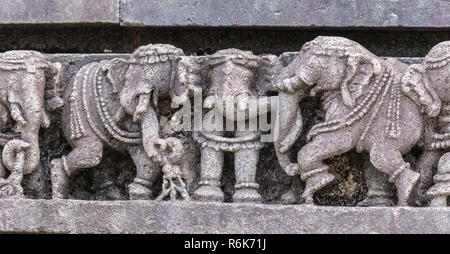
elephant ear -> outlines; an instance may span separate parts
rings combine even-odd
[[[350,55],[347,60],[347,66],[345,71],[345,75],[342,82],[341,87],[341,94],[344,104],[352,109],[355,105],[355,102],[359,95],[361,94],[357,91],[363,89],[369,83],[372,76],[381,72],[381,66],[377,59],[357,53],[359,54]],[[361,83],[357,83],[358,81],[355,82],[355,77],[361,75],[364,77]],[[372,68],[369,70],[363,70],[362,66],[367,66],[368,65]],[[352,87],[358,86],[359,89],[349,89]]]
[[[174,70],[172,80],[170,86],[170,96],[173,103],[180,105],[187,101],[189,97],[190,97],[197,93],[201,94],[202,89],[206,85],[207,71],[206,57],[192,57],[182,56],[175,59],[174,64]]]
[[[410,65],[405,73],[402,77],[401,85],[403,93],[410,95],[410,96],[414,94],[415,93],[411,93],[411,91],[414,91],[414,85],[415,85],[422,80],[424,75],[425,71],[422,65],[418,64],[412,64],[414,65]],[[415,102],[418,102],[418,98],[415,98]]]
[[[439,95],[433,87],[428,78],[425,74],[426,71],[423,65],[417,64],[409,66],[406,72],[402,78],[402,91],[406,94],[418,105],[427,106],[427,112],[428,116],[433,117],[437,116],[440,111],[442,106],[442,102]]]
[[[61,97],[61,87],[63,80],[63,68],[61,63],[57,62],[53,63],[44,61],[47,63],[48,68],[45,73],[46,78],[45,93],[45,97],[47,108],[51,111],[55,111],[62,108],[65,105]]]
[[[121,89],[125,81],[125,76],[126,72],[128,69],[129,65],[127,61],[123,59],[115,58],[117,59],[112,59],[109,66],[105,71],[106,76],[108,81],[112,84],[113,88],[113,92],[118,93]]]

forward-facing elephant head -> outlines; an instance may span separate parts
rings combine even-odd
[[[61,64],[47,62],[43,55],[34,51],[10,51],[0,54],[0,125],[1,131],[0,140],[2,147],[10,140],[14,138],[19,138],[30,145],[26,150],[23,173],[28,174],[34,171],[37,167],[39,163],[39,145],[38,140],[40,127],[48,128],[50,124],[50,120],[46,109],[53,110],[61,107],[63,103],[59,96],[60,84],[62,79]],[[2,167],[1,176],[4,176],[4,167]]]
[[[255,89],[252,85],[255,79],[255,73],[258,67],[260,59],[252,53],[233,49],[219,51],[208,58],[209,73],[208,78],[210,84],[205,101],[203,106],[208,109],[214,109],[219,111],[220,115],[232,120],[237,120],[237,111],[244,112],[248,110],[248,100],[252,97],[256,97],[257,93]]]
[[[274,55],[266,55],[258,56],[249,51],[245,51],[234,49],[227,49],[221,50],[212,55],[207,57],[209,88],[207,92],[207,96],[204,102],[204,108],[218,110],[221,115],[230,120],[245,120],[270,111],[270,102],[267,98],[263,96],[273,81],[274,77],[274,72],[280,68],[278,60]]]

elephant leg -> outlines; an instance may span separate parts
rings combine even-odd
[[[221,188],[222,169],[224,162],[224,155],[222,151],[218,151],[212,148],[208,147],[201,147],[201,167],[199,187],[194,193],[194,197],[198,200],[209,201],[217,201],[222,202],[224,199],[224,194]],[[213,134],[219,135],[221,132],[216,132]]]
[[[356,205],[365,207],[369,206],[395,206],[392,200],[393,192],[393,185],[388,181],[390,177],[386,174],[378,170],[371,164],[369,160],[366,160],[363,169],[364,173],[364,177],[367,185],[368,190],[367,197]]]
[[[50,169],[51,173],[53,198],[58,199],[66,198],[67,194],[67,188],[70,176],[74,174],[78,170],[84,168],[90,168],[96,166],[101,162],[103,153],[103,143],[96,136],[92,135],[74,141],[74,148],[68,155],[51,161]]]
[[[301,179],[307,182],[302,196],[306,204],[313,204],[313,194],[335,179],[335,176],[329,172],[329,166],[323,163],[324,160],[344,153],[350,150],[355,146],[352,133],[347,128],[340,131],[320,134],[314,138],[314,140],[306,144],[299,152],[297,157],[299,166]]]
[[[159,166],[154,162],[149,159],[145,151],[143,146],[133,146],[128,149],[128,151],[131,156],[136,167],[136,177],[134,178],[132,183],[128,185],[129,198],[132,200],[136,200],[140,199],[142,200],[146,199],[150,199],[152,195],[152,190],[153,184],[161,174],[161,170]]]
[[[261,202],[261,197],[257,190],[258,190],[259,186],[256,182],[256,177],[257,165],[259,158],[259,149],[242,149],[234,153],[236,154],[234,156],[235,161],[234,165],[236,178],[235,191],[233,198],[233,202]],[[236,132],[235,136],[238,137],[248,135],[249,132]]]
[[[402,206],[406,205],[409,197],[415,185],[418,181],[420,176],[419,174],[411,170],[409,163],[405,162],[400,151],[396,150],[389,146],[383,145],[375,145],[370,151],[370,160],[373,165],[379,170],[389,175],[389,182],[394,183],[397,189],[397,195],[398,201],[397,205]]]

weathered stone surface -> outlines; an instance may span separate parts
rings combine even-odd
[[[338,1],[320,0],[304,0],[300,1],[282,0],[271,1],[263,0],[240,1],[228,0],[196,0],[192,1],[176,0],[159,1],[155,0],[121,0],[121,25],[142,26],[194,26],[217,27],[246,27],[250,26],[257,27],[450,27],[450,2],[439,0],[424,1],[420,0],[399,1],[387,0],[342,0]]]
[[[69,200],[60,201],[56,200],[0,200],[0,231],[4,233],[248,233],[385,233],[450,233],[450,208],[368,208],[311,206],[305,205],[283,206],[247,204],[204,203],[194,202],[118,201],[91,201]]]
[[[94,170],[83,170],[77,175],[73,177],[70,193],[70,198],[88,200],[109,200],[114,199],[127,200],[128,196],[126,186],[133,180],[135,173],[135,167],[129,155],[118,154],[111,149],[106,149],[101,164],[96,166]],[[63,137],[61,129],[61,114],[51,114],[52,123],[50,128],[42,130],[40,137],[41,163],[37,171],[31,175],[26,175],[23,182],[25,196],[29,198],[51,198],[51,187],[49,170],[49,162],[53,159],[69,153],[70,147]],[[365,184],[362,179],[362,175],[358,175],[359,169],[355,168],[360,160],[359,154],[354,153],[340,157],[333,161],[332,169],[336,171],[337,181],[328,188],[317,195],[317,204],[328,205],[354,205],[364,198],[365,193],[364,188]],[[284,173],[279,165],[272,144],[261,150],[260,160],[258,166],[265,170],[258,170],[256,175],[257,181],[261,186],[261,194],[264,203],[280,203],[280,196],[287,191],[291,183],[291,178]],[[46,59],[52,62],[60,62],[63,66],[64,84],[68,84],[70,79],[82,66],[94,61],[98,61],[115,58],[128,58],[130,54],[47,54]],[[196,189],[199,176],[199,170],[200,152],[198,146],[192,138],[190,132],[182,132],[176,136],[186,141],[184,143],[188,155],[186,159],[190,168],[188,186],[191,193]],[[230,202],[234,191],[235,177],[233,166],[233,157],[226,155],[223,184],[226,202]],[[306,130],[316,122],[313,116],[319,104],[314,101],[304,103],[305,119],[310,119],[304,123]],[[170,101],[163,101],[160,105],[163,117],[160,123],[164,123],[171,115]],[[295,56],[295,52],[282,54],[281,59],[284,65],[290,63]],[[398,58],[404,63],[419,63],[422,58]],[[159,194],[161,184],[156,184],[155,194]],[[303,143],[299,142],[295,149],[300,149]]]
[[[63,70],[64,84],[67,84],[72,76],[83,66],[89,63],[97,61],[107,60],[115,58],[122,58],[126,59],[129,58],[129,54],[47,54],[46,57],[49,61],[54,62],[59,62],[63,65]]]
[[[104,24],[109,23],[119,24],[119,0],[82,1],[72,0],[45,0],[35,1],[19,0],[15,1],[5,0],[0,0],[0,24],[83,24],[100,23]]]
[[[348,0],[333,1],[323,0],[318,1],[312,0],[293,1],[285,0],[270,1],[266,0],[239,1],[199,0],[190,1],[178,0],[159,1],[155,0],[112,0],[82,1],[69,0],[17,1],[1,0],[0,19],[0,24],[93,24],[97,23],[130,26],[150,26],[157,27],[180,26],[223,27],[369,27],[450,27],[450,2],[441,0],[424,1],[420,0],[403,1],[383,0],[370,1]]]

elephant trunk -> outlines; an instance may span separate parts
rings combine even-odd
[[[281,167],[286,170],[288,166],[292,164],[289,158],[289,151],[292,146],[295,142],[300,136],[302,132],[303,128],[302,116],[301,111],[299,105],[300,100],[304,97],[304,93],[298,92],[294,93],[290,93],[282,91],[278,94],[279,98],[279,104],[277,117],[278,131],[278,136],[276,136],[274,144],[277,156]]]
[[[148,107],[146,113],[141,119],[142,134],[143,146],[145,151],[150,159],[154,159],[158,156],[158,152],[155,147],[155,143],[159,140],[159,125],[157,117],[155,111],[152,107]]]
[[[29,122],[26,126],[23,127],[21,136],[21,140],[29,144],[29,146],[25,154],[26,162],[24,168],[24,174],[28,174],[33,172],[38,166],[40,162],[39,136],[39,124],[33,124]]]
[[[49,120],[45,112],[43,90],[39,88],[39,85],[35,84],[33,91],[30,86],[28,91],[36,96],[22,96],[20,99],[20,112],[22,117],[25,121],[25,123],[22,127],[21,134],[21,140],[29,144],[29,146],[26,152],[25,157],[24,174],[32,173],[38,166],[40,162],[39,135],[39,130],[42,125],[49,125]],[[30,77],[29,83],[33,84],[38,81]]]
[[[27,143],[21,140],[14,139],[16,140],[12,140],[6,144],[3,150],[2,155],[2,160],[5,166],[9,171],[14,172],[21,172],[23,169],[25,162],[25,153],[24,151],[29,148],[30,144]]]

